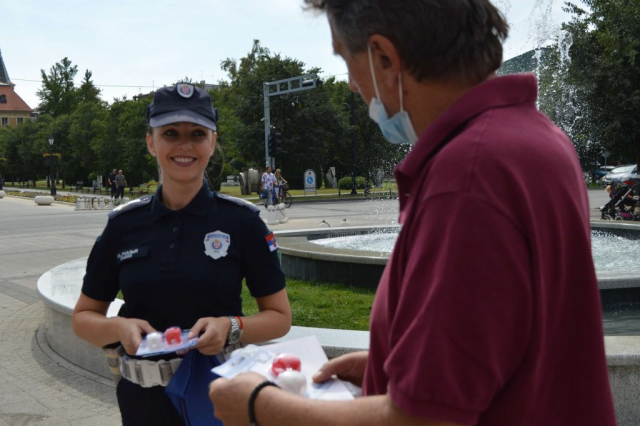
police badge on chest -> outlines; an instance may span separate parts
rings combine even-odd
[[[211,257],[216,260],[227,255],[228,249],[230,245],[230,238],[229,234],[224,233],[218,230],[219,231],[212,232],[205,235],[204,242],[205,250],[205,254]]]

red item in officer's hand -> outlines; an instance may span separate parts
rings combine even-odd
[[[182,342],[181,337],[181,331],[180,327],[171,327],[165,331],[165,335],[166,341],[169,344],[179,344]]]
[[[292,354],[286,353],[282,353],[277,356],[274,360],[271,368],[274,375],[278,377],[280,373],[288,370],[301,371],[301,363],[300,359],[296,356]]]

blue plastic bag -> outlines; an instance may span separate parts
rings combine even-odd
[[[195,350],[191,350],[186,355],[165,390],[167,394],[182,417],[187,426],[222,426],[222,422],[214,417],[214,408],[209,398],[209,383],[220,377],[210,371],[221,363],[213,356],[206,356]]]

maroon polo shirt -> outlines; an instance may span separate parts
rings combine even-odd
[[[401,232],[378,289],[371,318],[370,352],[364,380],[364,392],[368,395],[388,393],[395,404],[409,414],[428,419],[466,424],[499,426],[614,425],[615,420],[604,348],[600,298],[591,253],[588,199],[575,149],[566,136],[536,109],[537,83],[532,74],[493,78],[464,95],[426,130],[410,153],[396,171],[400,201]]]

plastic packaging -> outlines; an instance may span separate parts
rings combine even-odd
[[[182,330],[178,327],[171,327],[163,333],[158,332],[150,333],[143,339],[135,355],[144,357],[172,353],[191,348],[197,345],[198,341],[198,337],[188,339],[189,330]]]

